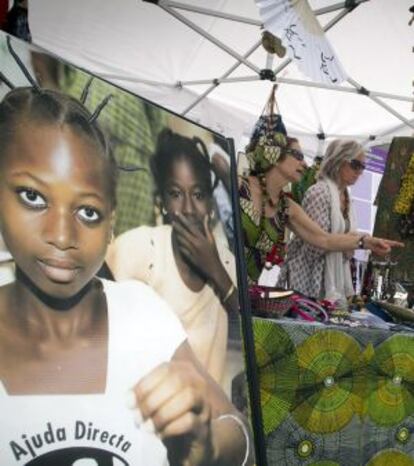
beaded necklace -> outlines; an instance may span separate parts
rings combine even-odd
[[[343,216],[345,220],[349,220],[349,205],[350,203],[348,190],[346,188],[344,191],[344,205]]]
[[[266,179],[264,174],[260,174],[258,178],[261,189],[262,200],[261,205],[261,218],[260,220],[261,228],[265,229],[265,223],[266,219],[265,214],[265,208],[267,203],[272,208],[276,208],[274,219],[275,224],[280,234],[280,238],[274,243],[272,247],[265,255],[264,267],[270,269],[275,264],[279,265],[284,262],[285,248],[284,234],[288,215],[287,216],[288,203],[282,190],[279,199],[275,202],[270,196],[267,190],[266,183]]]
[[[277,202],[273,201],[273,200],[270,196],[267,190],[266,183],[266,179],[265,174],[259,174],[258,179],[260,184],[262,200],[261,201],[261,214],[262,220],[265,216],[265,208],[268,203],[271,208],[275,208],[277,206]]]

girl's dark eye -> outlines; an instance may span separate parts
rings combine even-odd
[[[181,193],[180,191],[175,189],[172,189],[168,191],[168,195],[170,198],[177,199],[180,197]]]
[[[18,188],[18,194],[23,203],[29,207],[39,209],[47,207],[47,203],[44,197],[40,193],[35,190],[28,188]]]
[[[93,207],[85,206],[86,207],[81,207],[78,211],[78,215],[82,221],[86,222],[87,223],[96,223],[100,221],[102,217],[99,211]]]
[[[197,191],[193,193],[194,198],[197,200],[204,200],[205,198],[205,193],[201,191]]]

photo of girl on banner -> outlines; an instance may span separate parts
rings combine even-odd
[[[128,231],[117,237],[110,247],[107,262],[116,279],[134,278],[149,284],[169,303],[179,317],[187,332],[190,345],[200,361],[214,379],[220,383],[223,379],[225,367],[228,329],[228,313],[237,313],[238,305],[233,253],[220,241],[216,241],[212,229],[215,214],[213,193],[214,179],[205,144],[198,138],[187,138],[168,129],[160,133],[156,151],[152,159],[152,171],[158,192],[163,224],[154,227],[142,226]]]
[[[61,70],[68,67],[35,48],[0,34],[1,63],[9,63],[12,56],[15,65],[0,68],[0,227],[4,243],[15,264],[15,279],[0,288],[0,402],[2,417],[0,432],[0,463],[6,465],[48,466],[165,465],[252,465],[252,445],[248,422],[231,402],[225,382],[228,359],[228,314],[238,310],[233,254],[216,214],[213,192],[217,177],[202,137],[177,134],[181,125],[183,133],[193,130],[190,122],[176,121],[163,110],[146,109],[148,129],[152,118],[159,110],[161,124],[152,151],[142,150],[145,142],[134,144],[134,137],[121,139],[122,132],[133,134],[133,125],[117,121],[112,130],[108,122],[123,111],[131,115],[139,107],[141,111],[151,104],[89,76],[79,96],[71,96]],[[156,185],[152,206],[129,203],[124,181],[131,173],[147,180],[143,189],[147,193]],[[241,351],[233,353],[233,376],[242,368]],[[127,254],[118,255],[118,244],[131,235]],[[143,211],[149,220],[145,227],[135,220]],[[127,106],[122,110],[107,112],[117,106],[117,98]],[[139,211],[133,221],[125,219],[130,210]],[[108,90],[99,101],[95,87]],[[194,308],[182,308],[191,295]],[[161,213],[158,226],[155,204]]]

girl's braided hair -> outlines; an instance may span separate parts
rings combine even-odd
[[[95,145],[99,152],[109,164],[110,172],[110,189],[111,201],[115,204],[116,179],[117,175],[116,164],[108,141],[104,133],[97,123],[98,116],[110,99],[111,95],[106,97],[92,114],[84,104],[90,84],[89,81],[80,101],[60,91],[40,88],[32,77],[11,46],[9,35],[7,41],[9,51],[32,86],[24,87],[16,87],[0,72],[0,80],[11,89],[0,103],[0,159],[6,152],[10,143],[15,135],[16,129],[24,122],[62,126],[66,125]]]
[[[198,137],[189,138],[173,132],[172,130],[165,128],[159,135],[155,153],[151,159],[151,169],[157,188],[158,194],[162,196],[171,173],[172,168],[174,163],[179,160],[185,160],[190,164],[200,182],[206,191],[207,195],[211,198],[218,181],[216,177],[212,177],[213,169],[209,159],[209,155],[205,143]]]

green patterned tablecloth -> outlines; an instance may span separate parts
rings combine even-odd
[[[342,327],[305,324],[294,321],[254,318],[253,324],[258,368],[264,432],[266,437],[268,466],[289,466],[302,465],[325,466],[397,466],[414,465],[414,333],[399,333],[376,329]]]

